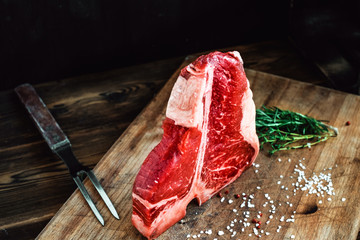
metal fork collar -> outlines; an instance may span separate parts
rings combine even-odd
[[[53,149],[53,151],[67,166],[72,177],[76,177],[78,172],[83,171],[88,171],[88,168],[82,165],[77,159],[73,153],[71,147],[70,143],[66,144],[63,144],[59,146],[55,149]]]

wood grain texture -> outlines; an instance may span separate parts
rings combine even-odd
[[[360,129],[358,125],[360,102],[360,97],[252,70],[247,70],[247,75],[250,81],[256,106],[264,104],[300,112],[318,118],[329,120],[331,125],[338,127],[340,132],[339,136],[313,148],[277,154],[270,158],[262,151],[256,161],[260,166],[258,174],[253,167],[246,171],[239,179],[229,186],[228,190],[232,194],[238,193],[255,194],[256,211],[263,211],[266,219],[269,213],[259,205],[265,201],[264,193],[268,193],[276,203],[283,202],[285,207],[280,209],[276,218],[262,229],[271,232],[267,239],[289,239],[292,234],[298,239],[355,239],[359,230],[360,208],[358,203],[359,195],[357,188],[360,182],[359,139]],[[101,227],[86,204],[77,189],[37,238],[42,239],[143,239],[130,222],[132,210],[131,193],[133,182],[142,162],[155,145],[160,141],[162,135],[161,124],[165,111],[167,99],[178,74],[178,69],[159,93],[131,124],[96,166],[94,170],[118,211],[121,219],[116,221],[107,210],[103,203],[90,187],[90,192],[106,222],[105,227]],[[201,206],[191,203],[188,207],[186,217],[163,234],[158,239],[185,239],[188,234],[198,234],[202,230],[213,229],[212,238],[229,239],[228,232],[223,238],[216,235],[217,230],[224,230],[236,216],[232,211],[233,207],[241,205],[239,200],[232,205],[221,203],[218,198],[213,198]],[[336,194],[331,202],[323,198],[323,204],[319,205],[318,199],[311,195],[306,197],[306,192],[299,192],[289,200],[284,197],[288,194],[277,183],[280,175],[284,175],[283,184],[291,188],[290,177],[298,160],[302,158],[308,174],[321,172],[326,168],[332,167],[331,173]],[[280,216],[290,214],[296,210],[295,223],[283,223],[280,233],[276,232]],[[279,157],[285,159],[292,158],[291,162],[284,161],[281,163],[275,160]],[[245,234],[236,236],[242,239],[254,239]],[[294,206],[285,205],[285,201],[291,201]],[[351,121],[351,126],[345,126],[345,121]],[[86,179],[85,184],[89,189],[90,185]],[[190,57],[183,65],[194,59]],[[341,197],[346,197],[346,202],[341,201]],[[254,215],[254,209],[248,209]],[[226,198],[231,198],[230,193]]]
[[[182,62],[183,58],[165,60],[66,79],[59,81],[50,81],[35,87],[64,131],[69,137],[76,155],[84,165],[92,167],[96,164],[116,140],[165,83]],[[0,239],[34,239],[40,231],[68,198],[76,187],[63,163],[52,154],[39,134],[13,91],[0,92]],[[292,46],[285,40],[242,45],[232,48],[240,51],[247,67],[253,69],[280,75],[318,84],[326,83],[296,52]]]
[[[92,168],[101,158],[131,122],[154,96],[184,59],[180,58],[146,64],[68,79],[57,82],[50,82],[34,86],[47,105],[53,115],[72,143],[73,149],[80,162]],[[74,183],[64,163],[54,156],[38,132],[28,114],[13,91],[8,91],[0,94],[0,204],[0,239],[34,239],[77,187]]]

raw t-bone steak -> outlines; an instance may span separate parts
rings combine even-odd
[[[188,203],[195,197],[200,205],[239,177],[242,172],[253,163],[258,153],[259,145],[255,129],[255,107],[248,81],[243,68],[243,63],[239,53],[235,51],[226,53],[214,52],[200,57],[183,69],[174,86],[167,106],[166,115],[163,125],[164,134],[161,141],[152,151],[145,160],[136,178],[133,188],[133,208],[132,223],[142,234],[150,239],[154,239],[185,216]]]

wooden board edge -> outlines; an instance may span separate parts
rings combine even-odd
[[[119,137],[99,161],[93,169],[93,170],[96,176],[97,170],[102,164],[107,157],[109,153],[111,153],[113,149],[115,149],[117,145],[121,144],[121,141],[124,136],[126,136],[129,130],[130,129],[140,121],[141,121],[141,117],[151,105],[155,103],[158,96],[167,92],[172,82],[175,82],[182,68],[186,66],[194,57],[193,55],[190,55],[185,58],[183,62],[177,70],[176,70],[165,84],[155,96],[144,108],[137,116],[133,121]],[[63,211],[69,201],[70,202],[77,194],[81,194],[77,188],[65,202],[37,236],[36,239],[39,239],[44,232],[46,232],[49,227],[61,213]],[[84,181],[84,183],[90,180],[86,178]],[[91,211],[90,208],[89,211]]]
[[[115,149],[118,144],[121,144],[122,138],[127,135],[128,131],[141,120],[142,115],[146,112],[149,107],[155,103],[159,95],[165,94],[168,92],[168,88],[172,86],[177,78],[182,68],[189,64],[191,62],[197,57],[203,54],[209,53],[207,52],[209,51],[194,55],[190,55],[185,58],[184,61],[176,71],[172,75],[169,79],[161,89],[155,96],[138,115],[133,121],[108,150],[100,160],[93,170],[96,175],[97,169],[101,166],[108,155],[113,149]],[[297,80],[268,73],[250,69],[245,69],[246,73],[257,74],[270,75],[277,78],[282,79],[285,81],[294,81],[301,85],[310,86],[315,86],[318,88],[324,89],[336,92],[342,94],[358,96],[353,94],[342,92],[337,90],[324,87],[305,82],[297,81]],[[51,219],[41,232],[39,234],[36,239],[40,238],[43,233],[46,232],[49,227],[61,213],[66,206],[68,202],[70,202],[77,194],[81,194],[77,188],[61,207]],[[84,182],[90,181],[87,178]]]
[[[316,88],[322,89],[327,91],[331,91],[335,93],[346,95],[350,95],[355,97],[359,97],[360,96],[352,93],[345,92],[331,88],[326,87],[324,86],[313,84],[314,83],[305,82],[290,78],[277,75],[260,71],[251,69],[249,68],[245,68],[245,71],[248,76],[248,73],[253,74],[262,74],[274,77],[279,79],[283,79],[285,81],[290,81],[295,82],[300,85],[307,86],[316,86]]]

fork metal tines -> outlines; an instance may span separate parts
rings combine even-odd
[[[94,203],[84,185],[81,179],[84,174],[86,174],[103,200],[106,205],[112,214],[116,219],[119,219],[118,213],[116,211],[114,206],[103,188],[93,172],[93,171],[79,163],[72,152],[70,143],[67,143],[62,146],[53,150],[56,155],[65,162],[69,169],[71,175],[72,175],[73,179],[93,212],[96,217],[103,226],[104,224],[104,220],[102,216],[96,207]]]

